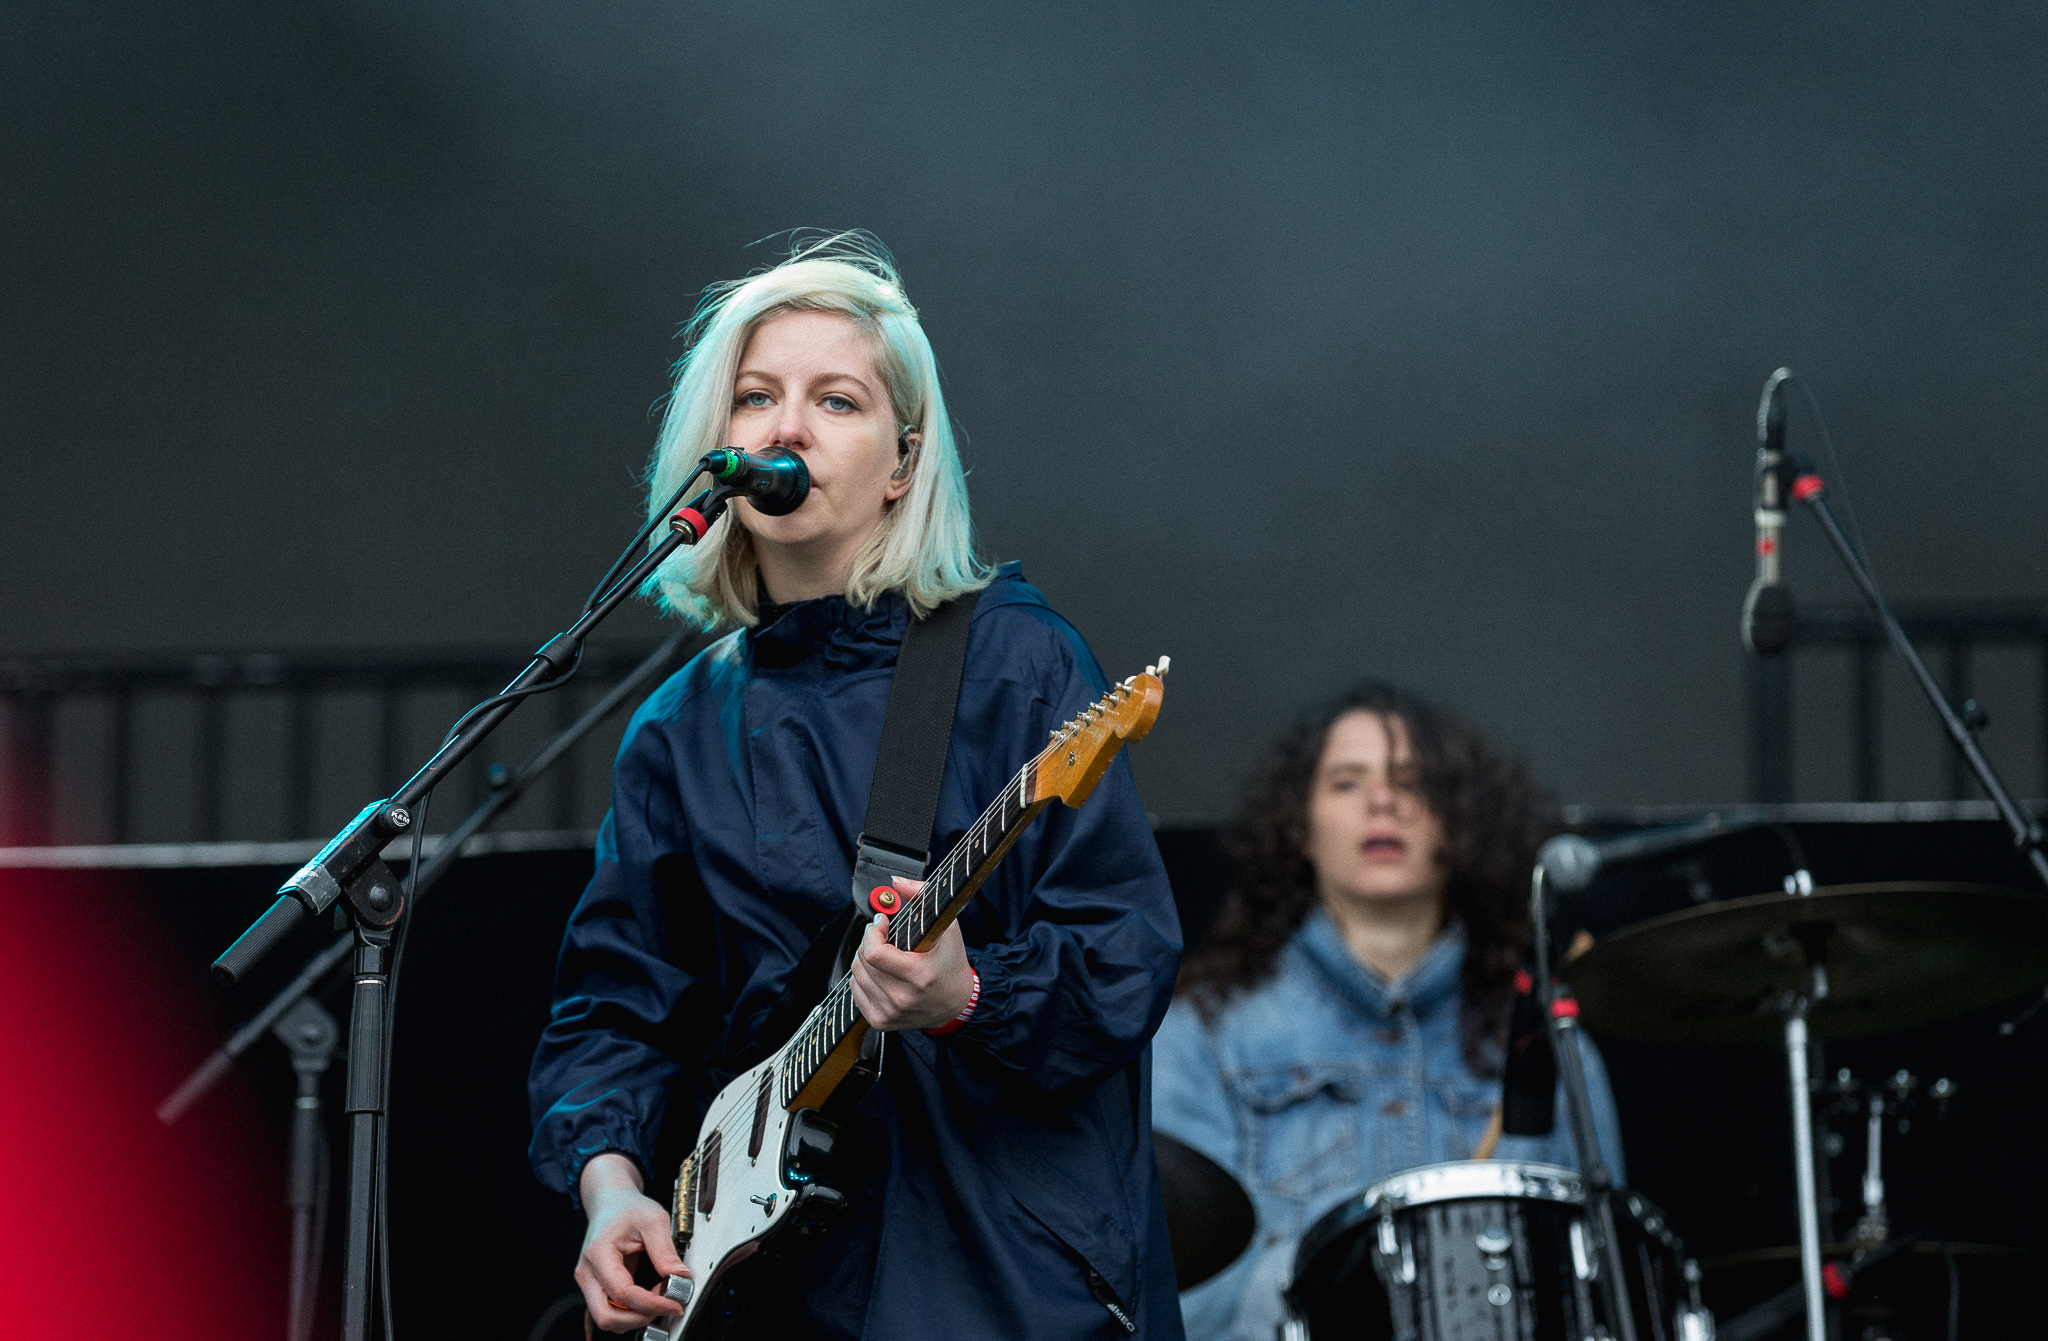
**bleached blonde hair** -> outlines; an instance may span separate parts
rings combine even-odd
[[[888,392],[899,433],[919,433],[908,492],[886,507],[881,523],[855,556],[844,593],[850,602],[866,608],[887,591],[901,592],[917,615],[989,583],[992,569],[976,556],[964,474],[934,355],[886,247],[866,232],[852,231],[797,245],[787,260],[763,272],[710,287],[684,332],[689,347],[676,366],[675,384],[648,470],[651,519],[706,452],[725,446],[740,360],[753,333],[772,317],[791,312],[833,312],[855,321],[871,338],[876,368]],[[664,608],[709,628],[728,623],[755,625],[759,598],[758,567],[752,536],[729,514],[697,545],[679,550],[648,581]]]

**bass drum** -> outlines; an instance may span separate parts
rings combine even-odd
[[[1324,1215],[1302,1238],[1286,1300],[1291,1315],[1282,1335],[1312,1341],[1575,1341],[1618,1334],[1606,1317],[1598,1276],[1600,1266],[1578,1173],[1558,1166],[1498,1161],[1469,1161],[1418,1167],[1386,1180]],[[1638,1341],[1710,1341],[1714,1325],[1696,1298],[1697,1272],[1653,1205],[1634,1193],[1616,1192],[1612,1204],[1628,1274],[1627,1293]]]

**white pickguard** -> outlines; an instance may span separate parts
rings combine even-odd
[[[767,1114],[757,1156],[748,1156],[762,1076],[783,1063],[781,1052],[727,1084],[714,1101],[701,1127],[696,1150],[700,1163],[689,1245],[683,1259],[689,1274],[689,1297],[680,1317],[646,1327],[644,1341],[675,1341],[685,1333],[723,1267],[746,1257],[787,1212],[796,1189],[782,1180],[784,1139],[791,1116],[777,1101],[772,1081],[765,1095]],[[718,1133],[715,1197],[707,1214],[702,1195],[708,1171],[702,1164],[714,1133]],[[671,1277],[671,1298],[678,1292]]]

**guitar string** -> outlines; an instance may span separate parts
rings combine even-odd
[[[1031,772],[1052,749],[1050,745],[1013,777],[996,799],[957,842],[920,892],[910,897],[891,925],[891,943],[895,943],[900,932],[911,945],[928,931],[927,913],[930,893],[943,884],[950,904],[960,881],[971,874],[971,854],[979,844],[985,852],[994,845],[986,842],[991,822],[1000,815],[1025,811],[1024,786]],[[810,1013],[793,1038],[774,1054],[770,1090],[784,1105],[812,1079],[853,1024],[853,1018],[839,1019],[851,1000],[851,974],[843,975],[825,999]],[[715,1136],[723,1143],[737,1140],[741,1127],[750,1128],[760,1107],[742,1092],[723,1113],[712,1133],[697,1144],[700,1150]],[[750,1089],[759,1094],[758,1082]]]
[[[971,876],[977,845],[983,858],[997,845],[987,837],[991,818],[1008,813],[1012,792],[1019,815],[1026,807],[1024,792],[1028,775],[1061,745],[1073,743],[1056,738],[1039,752],[1018,774],[957,844],[927,885],[927,892],[945,876],[947,898],[937,906],[942,908],[956,899],[958,882]],[[847,1010],[850,998],[850,975],[841,980],[800,1027],[788,1050],[803,1076],[781,1096],[785,1102],[806,1085],[857,1018]],[[923,891],[906,904],[891,925],[890,941],[908,949],[929,932],[929,922],[922,921],[926,896]],[[1099,712],[1106,716],[1120,699],[1128,698],[1136,686],[1120,681],[1098,698],[1087,717]],[[957,865],[964,852],[966,870],[954,870]]]
[[[985,836],[992,817],[1007,810],[1006,801],[1014,791],[1018,813],[1024,809],[1022,791],[1028,774],[1050,750],[1050,746],[1015,775],[997,799],[955,845],[921,891],[909,899],[891,926],[893,944],[897,930],[913,924],[906,917],[921,921],[928,903],[926,892],[944,881],[950,892],[962,877],[955,869],[959,858]],[[793,1054],[801,1055],[825,1040],[818,1027],[827,1008],[851,1002],[850,974],[842,976],[823,1002],[810,1013],[796,1035],[769,1060],[781,1062],[772,1069],[770,1089],[783,1104],[813,1078],[833,1048],[823,1048],[808,1066],[809,1074],[791,1090],[788,1085],[787,1065]],[[736,1140],[741,1127],[751,1128],[759,1105],[749,1103],[743,1091],[721,1116],[711,1135],[698,1141],[700,1151],[715,1136],[722,1142]],[[912,944],[923,935],[929,924],[925,923],[910,940]],[[850,1019],[838,1028],[841,1035],[852,1026]],[[758,1082],[751,1088],[758,1095]]]
[[[929,891],[947,876],[948,903],[955,895],[950,892],[972,870],[956,874],[951,871],[959,858],[970,851],[976,839],[985,835],[992,817],[1006,810],[1005,800],[1014,790],[1019,816],[1028,807],[1024,799],[1024,784],[1032,772],[1060,746],[1073,743],[1056,737],[1024,766],[955,845],[919,893],[910,898],[891,924],[890,942],[895,945],[897,932],[909,924],[904,919],[915,912],[921,919]],[[836,1028],[840,1037],[806,1065],[808,1074],[785,1094],[789,1061],[826,1040],[819,1027],[827,1007],[842,1005],[852,1000],[850,970],[808,1016],[790,1041],[767,1060],[781,1063],[771,1068],[769,1091],[783,1105],[808,1084],[853,1024],[852,1018]],[[745,1127],[750,1130],[760,1105],[747,1103],[744,1093],[734,1100],[710,1135],[699,1139],[695,1153],[717,1138],[721,1148]],[[1092,705],[1098,711],[1108,713],[1119,698],[1128,696],[1132,686],[1119,682]],[[927,923],[908,939],[912,945],[929,929]],[[757,1081],[753,1088],[757,1097],[761,1089]]]

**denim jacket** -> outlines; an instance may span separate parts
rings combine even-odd
[[[1466,949],[1463,928],[1455,925],[1438,938],[1403,980],[1390,984],[1357,961],[1328,914],[1317,908],[1285,948],[1270,981],[1227,1002],[1209,1026],[1185,997],[1175,1000],[1155,1040],[1154,1127],[1214,1159],[1244,1184],[1259,1221],[1253,1243],[1229,1269],[1180,1296],[1189,1341],[1273,1341],[1299,1238],[1323,1213],[1404,1168],[1471,1157],[1500,1098],[1500,1081],[1474,1075],[1460,1048],[1460,978]],[[1580,1037],[1601,1148],[1618,1181],[1623,1175],[1617,1115],[1597,1051]],[[1494,1158],[1575,1165],[1561,1093],[1553,1133],[1543,1137],[1504,1137]]]

